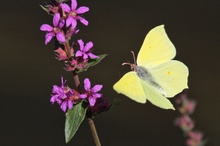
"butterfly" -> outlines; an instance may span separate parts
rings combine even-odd
[[[171,109],[175,110],[172,104],[167,98],[173,97],[184,89],[188,88],[188,78],[189,72],[187,66],[181,62],[173,59],[176,55],[176,50],[173,44],[168,37],[164,28],[164,24],[156,27],[149,31],[145,38],[137,57],[137,61],[133,64],[129,63],[124,63],[121,65],[129,64],[132,70],[124,75],[120,80],[113,85],[113,89],[117,92],[125,95],[131,99],[135,101],[140,103],[144,103],[148,100],[154,105],[163,109]],[[133,55],[134,58],[134,52]]]

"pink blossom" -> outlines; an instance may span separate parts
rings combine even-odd
[[[60,105],[60,107],[65,113],[67,109],[71,109],[73,107],[74,101],[78,100],[78,92],[76,92],[76,91],[64,86],[65,82],[63,79],[63,77],[61,77],[61,86],[54,85],[52,91],[52,96],[50,100],[50,101],[53,105],[55,102]]]
[[[202,146],[203,142],[202,140],[203,136],[203,134],[201,132],[197,131],[197,132],[192,131],[188,133],[189,138],[188,138],[186,142],[187,146]]]
[[[87,43],[86,44],[84,47],[84,43],[81,39],[79,40],[78,41],[80,48],[81,49],[77,51],[75,55],[77,57],[82,57],[84,60],[88,59],[89,56],[92,60],[93,59],[99,58],[99,57],[91,53],[93,45],[93,43],[91,41]]]
[[[192,130],[194,127],[194,122],[188,115],[184,115],[180,117],[175,120],[175,125],[180,127],[184,132],[188,132]]]
[[[181,104],[181,108],[180,106],[179,109],[180,113],[185,114],[192,114],[194,112],[196,105],[196,101],[194,100],[188,99],[184,93],[183,95],[181,95],[179,99],[175,101],[179,104]]]
[[[51,40],[55,35],[57,39],[60,42],[64,43],[66,40],[64,35],[62,31],[62,27],[64,26],[64,21],[62,20],[60,20],[60,14],[58,13],[56,13],[53,18],[53,23],[54,27],[50,26],[49,24],[45,24],[41,25],[40,30],[42,31],[46,31],[45,40],[45,44],[46,44],[51,41]]]
[[[98,93],[101,89],[102,89],[103,85],[95,85],[92,89],[91,87],[91,83],[89,79],[87,77],[84,81],[84,88],[86,92],[83,94],[82,94],[78,96],[82,99],[86,99],[87,98],[90,104],[90,106],[94,106],[96,102],[97,97],[98,98],[101,98],[102,96],[102,94]]]
[[[77,24],[77,20],[78,20],[83,24],[87,26],[88,25],[88,21],[82,17],[80,16],[83,14],[89,11],[89,8],[85,6],[82,6],[77,9],[77,1],[75,0],[71,0],[71,8],[65,3],[61,3],[60,5],[62,9],[66,12],[67,12],[66,27],[67,25],[67,27],[71,25],[73,29],[74,28],[75,28]]]

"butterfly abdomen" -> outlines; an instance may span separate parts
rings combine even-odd
[[[166,94],[163,88],[157,83],[156,82],[149,71],[145,68],[141,66],[135,66],[135,67],[134,69],[138,76],[140,78],[145,81],[147,81],[155,88],[163,95],[165,96]]]

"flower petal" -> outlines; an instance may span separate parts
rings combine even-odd
[[[86,91],[89,91],[91,86],[91,83],[89,79],[87,77],[84,81],[84,87]]]
[[[52,93],[59,93],[61,88],[61,90],[63,89],[56,85],[53,85]]]
[[[47,24],[43,24],[42,26],[41,24],[40,30],[43,31],[49,31],[49,32],[53,30],[53,27]]]
[[[90,106],[94,106],[96,102],[96,98],[94,98],[90,97],[89,100]]]
[[[58,32],[56,35],[57,40],[60,42],[66,42],[66,40],[64,34],[62,32]]]
[[[51,103],[53,103],[57,101],[58,95],[53,95],[50,100]]]
[[[77,23],[76,19],[73,18],[71,24],[73,29],[75,29],[77,25]]]
[[[96,85],[92,88],[92,92],[96,93],[97,92],[101,90],[103,86],[104,85]]]
[[[47,33],[45,36],[45,44],[48,44],[50,42],[54,35],[54,33]]]
[[[65,112],[67,108],[67,102],[65,101],[61,104],[60,108]]]
[[[69,99],[67,103],[68,109],[72,109],[73,105],[73,102],[70,100]]]
[[[83,56],[83,53],[79,50],[78,50],[75,55],[76,57]]]
[[[60,18],[60,13],[56,13],[53,18],[53,24],[54,26],[58,26]]]
[[[91,59],[95,59],[100,57],[91,53],[89,53],[88,55]]]
[[[60,29],[64,26],[65,22],[66,21],[62,20],[59,22],[59,27]]]
[[[84,48],[84,52],[86,52],[90,50],[93,46],[93,43],[91,41],[87,43],[86,44]]]
[[[88,57],[88,55],[84,53],[83,55],[83,59],[86,60]]]
[[[59,95],[55,95],[51,97],[50,101],[53,105],[55,103],[53,102],[57,102],[59,105],[63,102],[62,101],[59,97]]]
[[[72,22],[74,18],[73,19],[70,15],[66,20],[66,27],[67,27],[71,26],[69,25],[72,24]]]
[[[80,20],[80,22],[86,26],[87,26],[89,22],[87,20],[80,16],[76,17]]]
[[[81,94],[80,93],[79,98],[83,99],[87,98],[87,94]]]
[[[102,97],[102,94],[98,93],[94,93],[93,96],[94,97],[98,98]]]
[[[84,43],[81,38],[79,41],[78,39],[78,43],[80,47],[80,50],[83,51],[84,47]]]
[[[66,4],[65,3],[61,3],[60,5],[61,7],[64,11],[69,13],[71,11],[70,7]]]
[[[62,99],[66,99],[67,97],[67,96],[64,91],[60,93],[59,92],[59,97]]]
[[[71,0],[71,8],[72,10],[76,10],[77,5],[77,1],[75,0]]]
[[[89,8],[84,6],[80,7],[76,10],[77,15],[78,14],[82,14],[89,11]]]

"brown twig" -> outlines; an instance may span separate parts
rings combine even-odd
[[[89,124],[93,137],[94,141],[96,145],[97,146],[101,146],[101,144],[98,136],[94,122],[91,118],[88,118]]]

